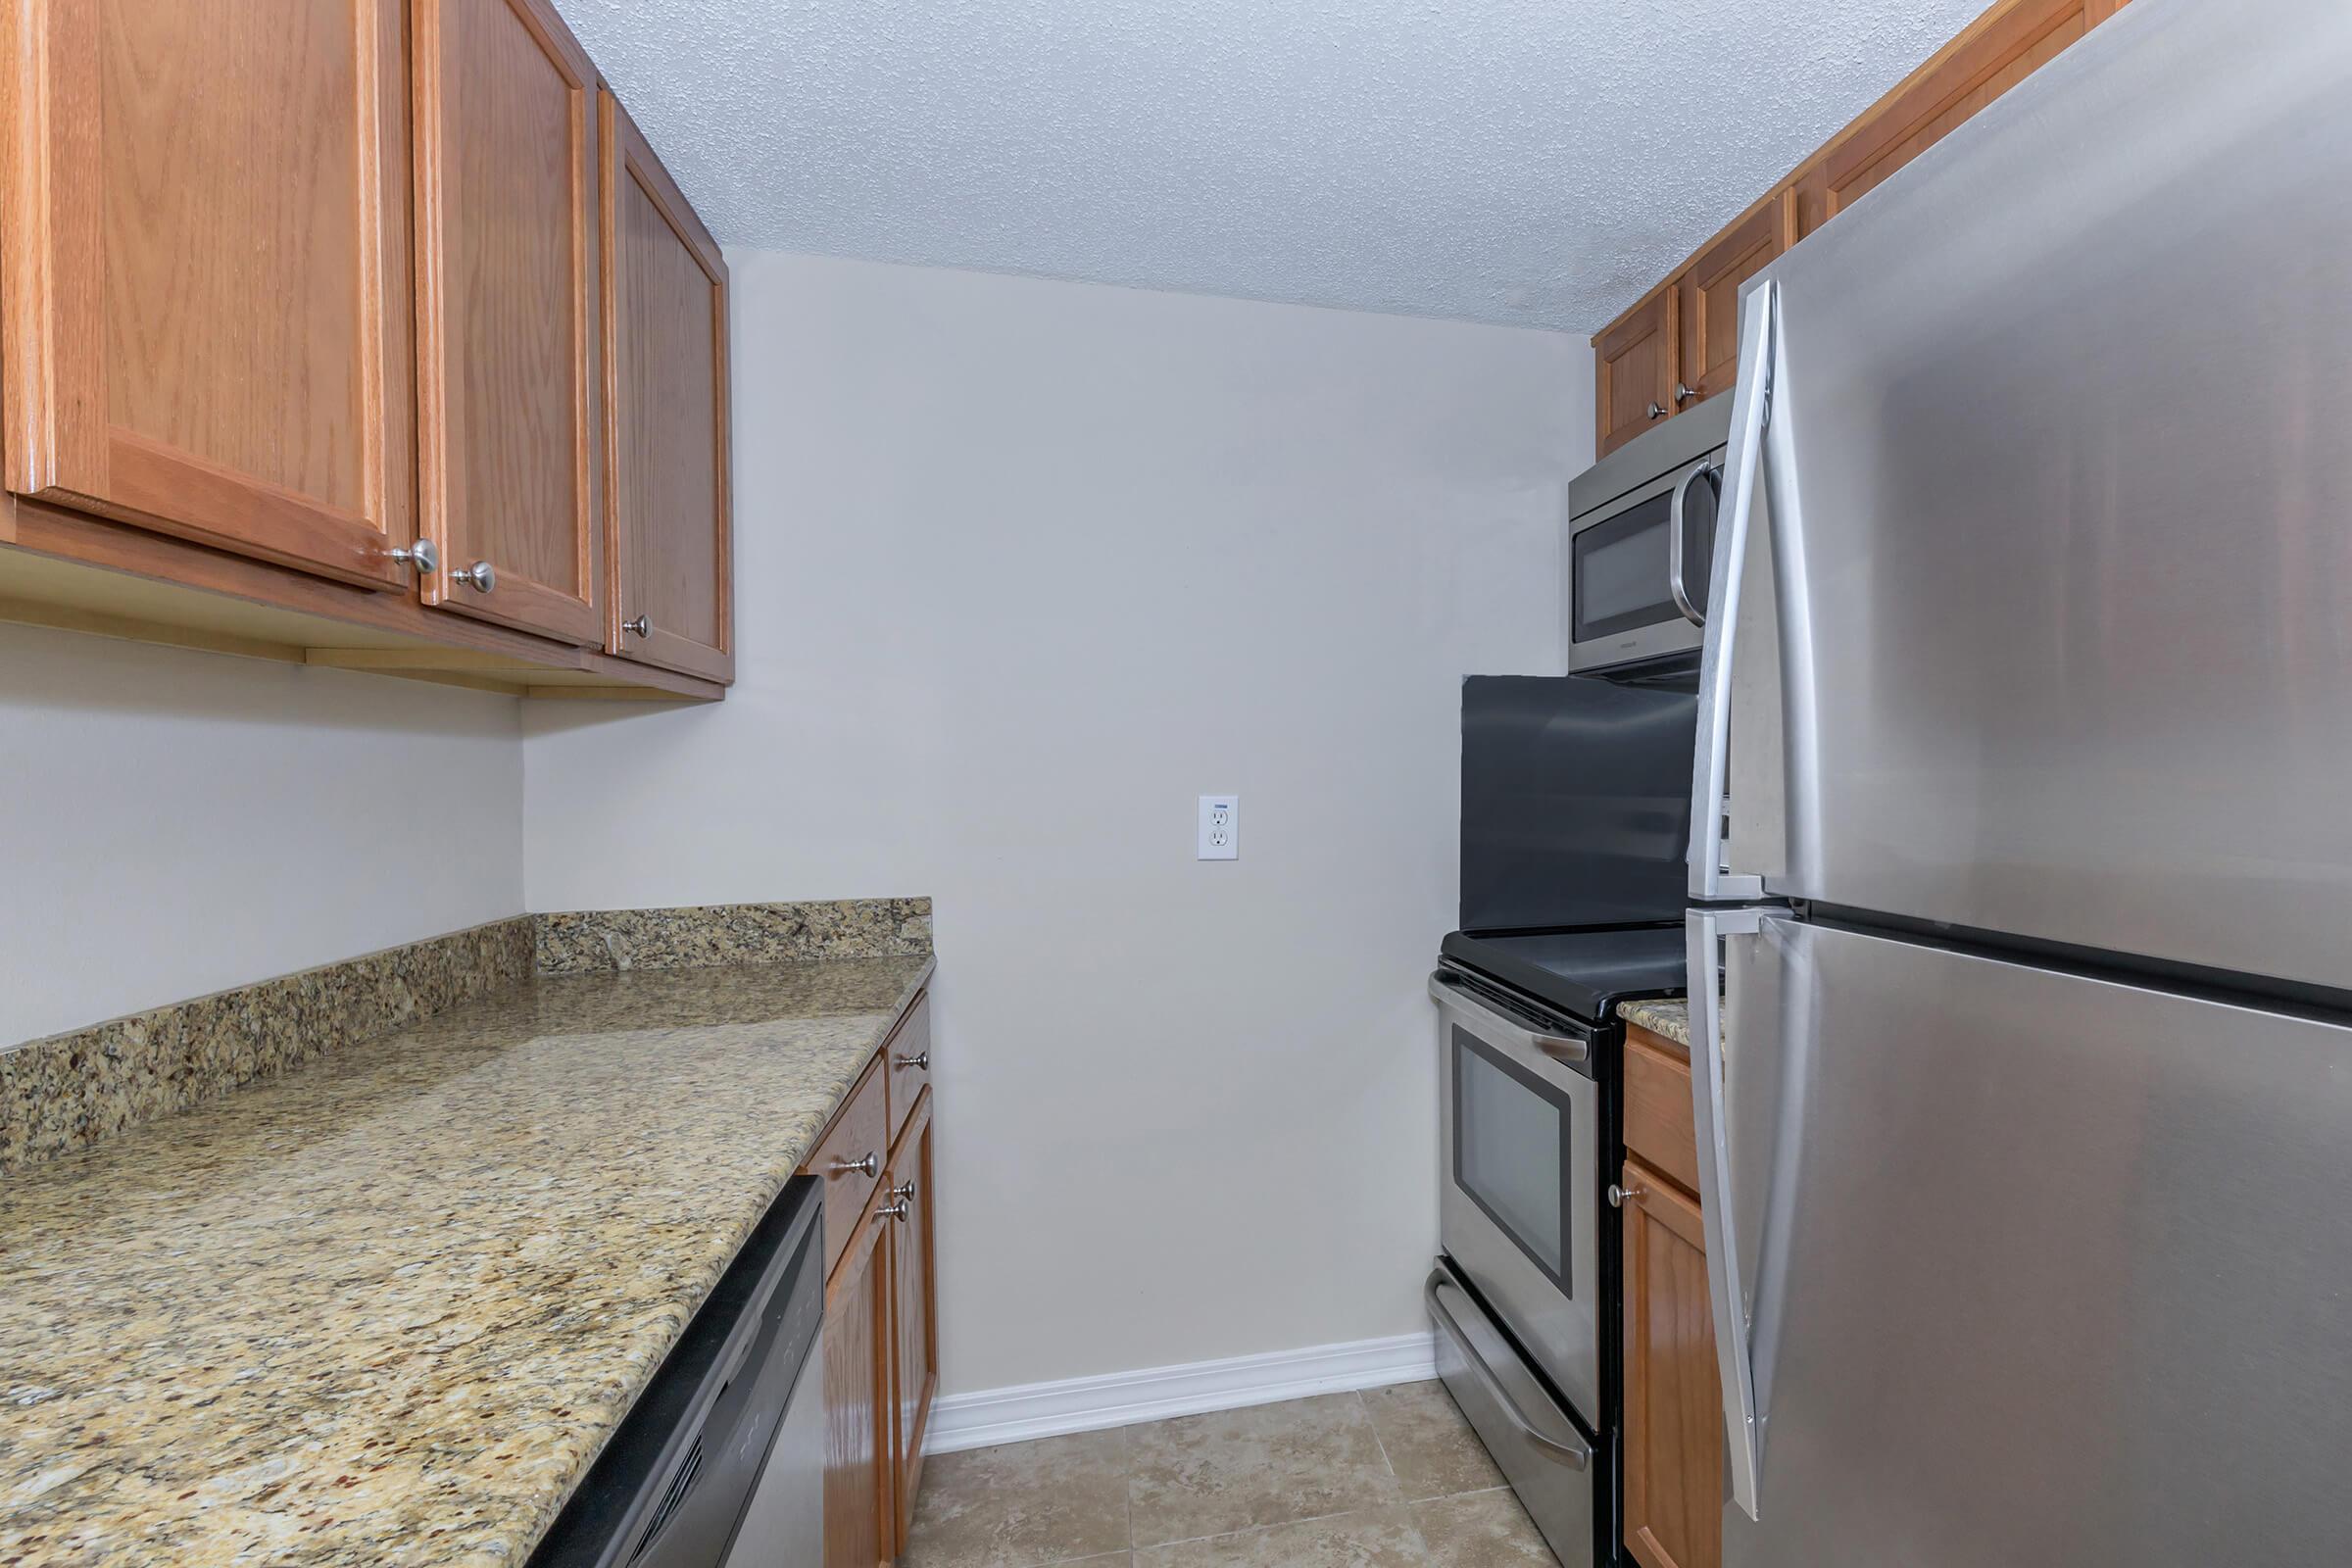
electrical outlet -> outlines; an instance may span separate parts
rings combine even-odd
[[[1238,795],[1202,795],[1199,799],[1198,859],[1202,860],[1238,860]]]

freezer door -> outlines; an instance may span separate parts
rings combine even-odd
[[[1759,1440],[1756,1518],[1726,1508],[1725,1562],[1733,1568],[2061,1568],[2347,1561],[2352,1545],[2342,1476],[2352,1421],[2352,1030],[1769,916],[1725,941],[1730,1011],[1719,1097],[1702,1094],[1701,1150],[1721,1114],[1729,1161],[1705,1175],[1702,1204],[1732,1216],[1740,1298],[1715,1310],[1745,1339]]]
[[[1787,864],[1766,869],[1768,891],[1865,909],[2329,987],[2352,986],[2344,935],[2352,912],[2352,7],[2339,0],[2138,0],[1758,275],[1779,290],[1779,336],[1766,459],[1787,712]]]

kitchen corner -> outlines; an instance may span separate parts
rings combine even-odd
[[[343,964],[272,984],[294,1011],[270,1017],[249,998],[236,1009],[247,1035],[286,1054],[285,1071],[16,1170],[0,1194],[0,1384],[12,1408],[0,1435],[0,1561],[513,1564],[529,1551],[899,1022],[919,1004],[932,969],[928,900],[542,917],[533,934],[540,969],[364,1038],[303,1036],[348,1018],[321,1001],[365,991]],[[49,1053],[49,1062],[121,1063],[121,1049]]]

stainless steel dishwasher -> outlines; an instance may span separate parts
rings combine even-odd
[[[824,1264],[821,1185],[809,1176],[790,1181],[668,1355],[530,1559],[533,1568],[822,1568],[824,1438],[821,1337]]]

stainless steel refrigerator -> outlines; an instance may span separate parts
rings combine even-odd
[[[1729,1568],[1961,1568],[2352,1561],[2352,7],[2343,0],[2137,0],[1750,283],[1700,686],[1689,923],[1699,1162],[1733,1492],[1724,1516]]]

